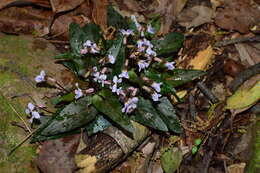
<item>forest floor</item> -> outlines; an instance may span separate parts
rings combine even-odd
[[[76,0],[72,1],[50,0],[1,0],[0,5],[0,134],[0,172],[42,172],[46,173],[85,172],[95,172],[96,167],[102,167],[102,172],[121,173],[170,173],[176,171],[182,173],[241,173],[245,172],[254,173],[260,172],[260,104],[260,1],[256,0],[133,0],[122,1],[116,0]],[[70,50],[69,33],[69,26],[73,21],[81,26],[93,22],[100,26],[103,32],[109,32],[107,8],[110,5],[125,18],[134,14],[140,23],[146,23],[157,17],[160,21],[159,30],[156,36],[163,36],[170,32],[178,32],[183,34],[185,38],[182,47],[177,53],[168,55],[174,58],[177,68],[202,70],[206,72],[205,76],[183,86],[176,88],[179,99],[171,99],[183,130],[181,134],[151,130],[147,138],[139,143],[135,150],[126,154],[114,145],[115,149],[111,155],[96,152],[103,152],[102,147],[107,149],[105,145],[110,146],[111,140],[99,133],[89,137],[83,133],[53,140],[30,144],[28,140],[31,136],[36,127],[30,125],[28,116],[23,112],[29,101],[33,100],[39,105],[43,104],[45,98],[50,98],[56,92],[52,89],[40,88],[34,86],[34,76],[43,68],[48,69],[49,73],[66,85],[74,85],[74,76],[61,65],[56,63],[52,57]],[[111,157],[102,162],[102,166],[98,165],[96,160],[92,160],[92,155],[102,156]],[[91,149],[94,145],[98,148],[97,143],[102,139],[99,150]],[[113,164],[108,163],[114,158]],[[84,152],[89,154],[82,156]],[[80,157],[76,156],[81,153]]]

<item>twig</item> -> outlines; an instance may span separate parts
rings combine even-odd
[[[31,137],[36,130],[39,130],[37,129],[35,130],[28,135],[17,145],[12,149],[11,150],[8,154],[7,156],[9,156],[19,147]]]
[[[69,44],[69,41],[57,40],[49,40],[47,41],[51,43],[64,44]]]
[[[258,63],[239,73],[231,83],[229,87],[230,88],[232,92],[236,91],[244,82],[245,81],[252,77],[253,76],[260,73],[260,63]]]
[[[199,82],[196,84],[198,87],[207,98],[213,103],[214,103],[214,104],[219,102],[219,100],[205,85],[201,82]]]
[[[9,102],[7,102],[8,104],[19,118],[21,119],[27,129],[30,133],[32,132],[30,128],[25,121],[15,109]]]
[[[256,36],[252,37],[241,37],[229,40],[226,40],[220,41],[214,44],[216,45],[213,46],[218,47],[227,46],[227,45],[240,43],[243,42],[253,42],[258,41],[259,43],[260,39],[260,36]]]
[[[13,121],[12,120],[11,125],[16,126],[23,129],[25,132],[29,132],[29,130],[24,126],[25,125],[19,122]]]
[[[191,117],[194,122],[196,115],[197,110],[196,112],[195,101],[193,95],[190,95],[189,98],[189,109]]]

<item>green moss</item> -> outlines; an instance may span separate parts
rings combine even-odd
[[[253,143],[253,153],[249,163],[246,170],[247,173],[256,173],[260,172],[260,121],[257,121],[255,127],[255,135]]]
[[[13,121],[23,123],[16,114],[17,111],[22,118],[28,122],[28,120],[24,111],[27,104],[30,100],[29,97],[19,97],[11,100],[12,96],[24,94],[30,94],[36,91],[40,91],[34,86],[34,78],[43,67],[46,71],[50,71],[54,74],[57,74],[58,69],[54,64],[52,58],[54,55],[53,49],[40,49],[36,50],[32,47],[34,46],[33,39],[19,36],[3,35],[0,34],[0,105],[0,172],[17,173],[34,173],[38,171],[35,165],[36,150],[36,146],[27,142],[21,146],[9,157],[6,156],[8,152],[25,138],[29,134],[24,132],[21,128],[9,124]],[[11,108],[13,107],[16,111],[16,112]]]

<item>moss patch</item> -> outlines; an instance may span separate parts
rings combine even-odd
[[[35,43],[39,44],[42,42],[36,41],[32,38],[28,37],[18,36],[4,35],[0,33],[0,107],[0,172],[17,173],[33,173],[38,172],[34,160],[36,156],[36,152],[37,146],[34,144],[25,143],[14,152],[11,156],[7,157],[7,153],[28,135],[23,129],[11,125],[12,120],[21,123],[22,123],[16,112],[28,123],[28,120],[24,111],[28,102],[32,102],[29,97],[23,96],[12,99],[13,96],[35,93],[41,93],[39,88],[35,87],[34,77],[44,68],[48,74],[55,74],[58,79],[57,73],[58,75],[61,71],[62,67],[54,63],[52,57],[56,55],[57,53],[52,45],[48,43],[43,43],[47,45],[42,49],[35,49]]]

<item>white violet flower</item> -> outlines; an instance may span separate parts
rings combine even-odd
[[[31,124],[33,121],[33,119],[40,119],[41,116],[40,116],[39,112],[35,111],[32,111],[31,114],[32,116],[29,121],[30,121]]]
[[[156,91],[157,92],[159,93],[161,91],[161,87],[162,83],[160,82],[161,83],[153,82],[151,86],[152,86],[152,89],[153,87]]]
[[[45,82],[46,81],[45,77],[46,79],[46,74],[44,70],[42,70],[39,75],[35,77],[35,81],[38,83]]]
[[[93,41],[87,40],[84,44],[83,42],[83,46],[84,48],[80,50],[81,55],[82,54],[85,54],[89,52],[94,54],[99,52],[99,48],[97,47],[96,43],[91,42]],[[89,50],[90,48],[90,52]]]
[[[157,55],[156,52],[151,49],[151,47],[148,47],[146,50],[146,54],[149,56],[154,56],[155,57]]]
[[[138,98],[136,97],[132,97],[134,98],[130,98],[126,101],[128,102],[125,102],[123,109],[122,107],[122,112],[126,113],[130,113],[131,112],[135,109],[137,108],[137,106]]]
[[[113,94],[115,92],[119,93],[117,92],[119,92],[117,86],[117,84],[122,82],[122,79],[117,77],[118,76],[114,76],[113,79],[114,86],[113,84],[112,89]]]
[[[154,34],[155,33],[155,29],[150,25],[152,24],[148,24],[147,27],[147,32],[151,34]]]
[[[162,95],[155,92],[155,93],[152,94],[152,97],[153,101],[158,101],[159,99]]]
[[[121,29],[120,32],[125,36],[134,35],[133,31],[130,29],[126,29],[128,30]]]
[[[139,60],[138,62],[139,72],[143,69],[147,68],[148,66],[149,68],[149,63],[148,63],[144,60]]]
[[[40,117],[40,116],[39,112],[35,111],[35,105],[31,103],[28,103],[28,105],[25,111],[27,115],[28,114],[31,114],[31,117],[29,121],[30,121],[31,124],[33,121],[33,119],[39,119]]]
[[[89,40],[88,40],[82,45],[85,47],[91,47],[92,46],[92,42]]]
[[[78,99],[83,96],[83,93],[81,89],[79,88],[78,83],[74,84],[76,85],[77,89],[76,88],[74,92],[75,94],[75,99]]]
[[[110,63],[113,64],[115,63],[115,57],[113,55],[109,54],[108,57]]]
[[[95,81],[102,84],[102,87],[104,87],[105,81],[107,79],[107,75],[103,74],[99,72],[95,72],[93,75],[94,77],[94,81]]]
[[[80,54],[83,54],[81,55],[86,54],[88,53],[88,49],[86,48],[84,48],[80,50]]]
[[[122,74],[119,74],[120,79],[121,78],[125,78],[128,79],[129,78],[128,71],[124,70],[120,73]]]
[[[176,63],[174,62],[166,62],[165,65],[168,69],[169,70],[173,70],[175,68],[174,64]]]
[[[28,114],[29,114],[35,109],[35,105],[29,102],[26,109],[25,108],[25,113]]]

